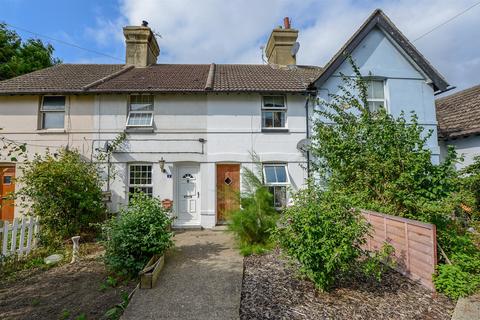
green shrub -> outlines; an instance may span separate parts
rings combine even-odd
[[[383,269],[380,265],[380,259],[376,255],[374,260],[366,255],[362,247],[365,243],[369,227],[358,211],[352,209],[351,203],[348,198],[330,193],[311,186],[310,188],[298,192],[295,197],[294,205],[286,209],[280,219],[280,227],[277,232],[277,237],[286,254],[299,262],[301,270],[320,290],[328,290],[341,277],[357,269],[363,269],[366,274],[374,275],[379,278]],[[363,263],[365,267],[359,268]]]
[[[266,186],[263,185],[260,167],[258,174],[247,168],[243,168],[242,175],[245,187],[245,192],[241,194],[240,199],[241,208],[227,213],[229,221],[228,227],[234,234],[237,240],[240,250],[243,255],[249,255],[255,253],[262,253],[274,246],[271,237],[272,232],[275,228],[276,222],[278,218],[278,214],[273,205],[273,197]]]
[[[32,215],[40,216],[41,224],[41,239],[43,243],[48,245],[57,243],[61,240],[82,233],[86,233],[94,231],[93,225],[105,218],[105,207],[102,201],[101,181],[95,164],[85,161],[76,150],[61,150],[57,155],[49,153],[42,157],[38,155],[30,162],[23,166],[23,174],[18,180],[21,188],[15,196],[26,206],[28,205]]]
[[[105,249],[106,248],[105,260],[108,267],[119,274],[127,276],[135,276],[144,266],[151,257],[156,254],[160,255],[173,245],[173,234],[170,230],[171,223],[171,219],[163,208],[160,199],[152,198],[142,193],[138,193],[133,195],[129,202],[128,206],[123,208],[120,212],[118,217],[114,217],[104,224]]]
[[[459,254],[452,257],[452,264],[442,264],[437,266],[437,272],[434,276],[434,282],[436,289],[440,292],[444,293],[450,297],[456,299],[470,295],[480,290],[480,254],[473,255]]]

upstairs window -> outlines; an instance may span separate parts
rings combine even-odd
[[[130,101],[128,109],[128,114],[126,126],[129,127],[150,127],[153,125],[154,95],[130,95]]]
[[[129,193],[130,195],[138,192],[142,192],[152,197],[153,192],[152,175],[152,164],[130,164],[129,167]]]
[[[286,126],[286,113],[285,96],[263,96],[262,115],[262,128],[266,129],[285,128]]]
[[[264,178],[265,185],[267,185],[270,192],[273,196],[274,208],[282,208],[286,206],[287,202],[287,187],[289,184],[288,172],[286,164],[265,164],[263,167]]]
[[[66,99],[65,96],[44,96],[41,103],[40,112],[40,125],[41,129],[63,129],[65,120],[65,103]]]
[[[384,80],[367,80],[367,97],[368,107],[371,112],[375,112],[382,108],[386,108],[385,97]]]

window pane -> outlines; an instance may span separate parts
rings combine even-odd
[[[129,115],[128,119],[127,126],[151,126],[152,124],[153,114],[151,113],[139,113],[131,112]]]
[[[42,124],[42,128],[44,129],[57,128],[64,128],[64,112],[44,112],[43,115]]]
[[[286,168],[285,166],[275,166],[274,169],[275,167],[277,181],[275,182],[282,183],[287,183],[287,179]]]
[[[132,95],[130,99],[130,110],[133,111],[153,111],[153,96],[151,95]]]
[[[264,111],[263,113],[262,111],[263,119],[263,127],[265,128],[269,128],[273,127],[273,112],[268,111]]]
[[[272,183],[276,183],[277,181],[275,170],[275,167],[271,166],[265,166],[265,181],[267,184]]]
[[[131,199],[132,194],[136,193],[140,193],[140,192],[144,193],[149,196],[152,196],[153,194],[153,188],[151,187],[130,187],[129,190],[129,199]]]
[[[51,111],[49,110],[59,111],[63,111],[65,108],[65,97],[63,96],[51,96],[49,97],[47,96],[43,98],[43,101],[42,110]]]
[[[286,206],[286,186],[272,186],[268,188],[270,192],[273,196],[273,199],[274,207],[278,208],[282,208]]]
[[[368,82],[368,98],[373,99],[384,99],[384,82],[381,80],[371,80],[369,81]]]
[[[284,97],[282,96],[266,96],[262,98],[264,103],[263,106],[266,108],[284,108],[285,106],[284,101]]]
[[[131,165],[130,167],[129,182],[131,186],[134,185],[147,185],[152,184],[152,166],[150,165]]]
[[[379,109],[384,107],[384,103],[383,102],[375,101],[369,101],[368,103],[368,107],[370,112],[375,112],[379,110]]]
[[[274,112],[273,114],[274,116],[273,127],[277,128],[281,128],[285,127],[285,113],[283,112]]]

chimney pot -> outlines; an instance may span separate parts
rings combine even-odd
[[[148,25],[148,21],[143,20],[142,22],[142,26],[145,27],[149,26]]]
[[[285,17],[284,20],[284,28],[286,29],[290,29],[291,27],[291,22],[289,17]]]

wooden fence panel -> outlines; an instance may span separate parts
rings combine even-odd
[[[20,255],[28,255],[32,249],[36,247],[39,230],[39,225],[38,218],[34,217],[23,217],[20,224],[18,219],[14,219],[13,224],[11,224],[7,221],[0,221],[0,255],[6,256],[14,254]]]
[[[385,242],[390,243],[395,249],[396,270],[413,280],[419,282],[429,289],[434,290],[432,278],[437,262],[437,252],[436,229],[435,225],[409,219],[393,216],[371,211],[362,210],[362,214],[371,225],[372,229],[371,235],[368,237],[366,246],[368,250],[375,250],[380,249]]]

